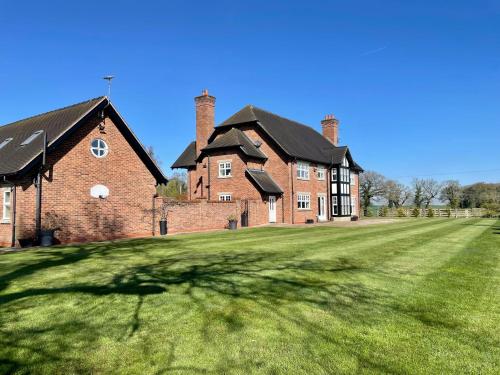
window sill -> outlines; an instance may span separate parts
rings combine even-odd
[[[0,219],[0,224],[11,224],[11,221],[8,219],[2,219],[1,221]]]
[[[308,208],[297,208],[298,211],[312,211],[312,209]]]
[[[311,179],[309,178],[305,178],[297,177],[297,180],[309,181]]]
[[[225,179],[230,178],[233,176],[231,175],[227,176],[218,176],[219,179]]]

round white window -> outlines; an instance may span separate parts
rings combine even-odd
[[[91,143],[91,151],[94,156],[98,158],[102,158],[106,156],[107,155],[109,150],[108,146],[104,140],[100,139],[94,139]]]

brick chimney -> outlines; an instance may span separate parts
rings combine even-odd
[[[209,95],[207,90],[205,88],[200,96],[195,97],[196,117],[196,151],[198,155],[203,148],[207,145],[209,137],[214,129],[215,123],[215,97]]]
[[[323,136],[336,146],[338,145],[338,130],[339,120],[337,120],[333,114],[329,114],[331,115],[326,115],[324,119],[321,121],[322,129]]]

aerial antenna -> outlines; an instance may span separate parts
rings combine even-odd
[[[109,75],[105,76],[104,75],[103,79],[108,81],[108,96],[107,94],[109,101],[111,97],[111,86],[112,82],[111,82],[114,77],[115,79],[115,76]]]

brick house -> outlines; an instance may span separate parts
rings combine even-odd
[[[353,159],[347,146],[338,146],[338,131],[339,121],[332,115],[326,116],[321,122],[323,135],[310,127],[250,105],[245,107],[215,127],[215,98],[205,90],[195,99],[196,117],[196,140],[189,144],[171,168],[186,168],[188,173],[188,198],[193,201],[203,199],[214,201],[250,200],[260,202],[262,207],[256,217],[245,217],[248,213],[243,211],[242,224],[255,225],[267,223],[300,223],[333,220],[347,220],[360,213],[358,177],[363,170]]]
[[[153,207],[157,184],[166,182],[164,175],[146,151],[107,97],[102,97],[25,119],[0,127],[0,246],[14,246],[24,239],[36,237],[37,231],[45,226],[48,213],[55,217],[61,228],[56,233],[57,239],[64,243],[151,235],[154,230]],[[44,142],[46,151],[44,156]]]

